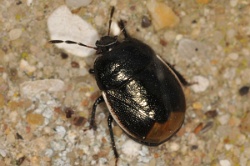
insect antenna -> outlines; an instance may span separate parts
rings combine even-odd
[[[116,7],[112,6],[110,14],[109,22],[108,33],[108,37],[110,35],[110,31],[111,27],[112,19],[115,8]]]
[[[53,44],[57,44],[64,43],[69,44],[73,44],[85,47],[90,48],[97,50],[97,47],[89,46],[82,43],[68,40],[65,41],[61,40],[50,40],[49,42]]]

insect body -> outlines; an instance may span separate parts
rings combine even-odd
[[[118,159],[118,155],[115,144],[112,128],[112,123],[113,119],[132,139],[143,144],[155,146],[161,144],[167,140],[179,130],[184,120],[186,107],[185,98],[182,88],[182,84],[186,85],[188,84],[182,76],[169,64],[165,62],[158,56],[154,52],[151,47],[132,37],[126,32],[123,21],[119,21],[119,25],[125,37],[123,41],[118,41],[117,36],[104,36],[96,42],[96,47],[91,47],[97,50],[97,53],[101,55],[95,59],[94,68],[89,71],[95,76],[95,78],[98,86],[103,95],[99,97],[94,104],[90,121],[90,128],[96,128],[95,121],[95,114],[97,105],[104,101],[109,109],[108,123],[113,150],[116,158]],[[77,44],[85,46],[84,44],[70,41],[65,41],[71,44]],[[64,41],[53,40],[52,43],[60,43]],[[112,7],[111,16],[112,17],[114,10]],[[110,28],[111,21],[109,25]]]

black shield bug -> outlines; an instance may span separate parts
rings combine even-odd
[[[169,63],[165,62],[158,56],[155,53],[150,46],[130,36],[125,29],[123,21],[119,21],[119,25],[125,37],[122,41],[118,41],[118,36],[109,36],[111,23],[111,19],[114,12],[114,7],[112,7],[109,23],[108,35],[100,38],[96,43],[96,47],[88,46],[84,44],[72,41],[51,40],[50,43],[61,43],[76,44],[95,49],[100,56],[96,58],[93,69],[90,69],[90,73],[94,75],[98,86],[103,93],[94,103],[90,120],[90,128],[96,129],[95,118],[96,107],[101,103],[105,102],[109,110],[108,125],[111,138],[111,142],[115,157],[117,162],[119,156],[116,149],[112,127],[113,118],[126,134],[136,141],[146,145],[153,146],[161,144],[167,140],[179,130],[183,123],[185,115],[186,103],[182,85],[186,86],[188,83]]]

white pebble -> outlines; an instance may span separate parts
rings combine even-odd
[[[54,110],[50,109],[45,109],[42,114],[46,119],[44,120],[49,121],[47,120],[51,119],[51,116],[52,118],[54,114]],[[48,105],[49,105],[49,104],[48,103]]]
[[[235,60],[237,60],[239,56],[239,54],[235,53],[231,53],[228,55],[230,59]]]
[[[139,150],[139,154],[142,156],[146,156],[144,155],[149,154],[149,151],[147,146],[142,146],[142,150],[140,152]]]
[[[205,56],[207,53],[209,49],[208,45],[205,44],[200,42],[189,39],[184,38],[180,40],[178,46],[177,50],[179,55],[185,57],[192,58],[202,55],[200,56]]]
[[[22,33],[22,29],[20,29],[16,28],[18,29],[13,29],[9,32],[9,36],[10,40],[15,40],[19,38],[20,37]]]
[[[140,156],[138,160],[139,162],[148,163],[149,162],[151,158],[147,156]]]
[[[141,148],[141,144],[134,142],[136,141],[131,140],[127,140],[123,145],[122,148],[122,152],[128,156],[130,157],[134,157],[138,155]]]
[[[7,154],[5,150],[4,149],[0,149],[0,154],[2,157],[6,157]]]
[[[227,36],[229,39],[233,39],[237,33],[234,29],[229,29],[227,32]]]
[[[181,41],[179,40],[183,39],[183,35],[181,34],[177,34],[179,35],[176,35],[175,40],[177,41]]]
[[[71,13],[67,6],[63,5],[55,10],[49,17],[47,21],[48,28],[50,35],[51,40],[69,40],[82,43],[89,46],[94,46],[95,48],[95,43],[99,38],[99,36],[96,30],[87,22],[80,17]],[[73,44],[60,43],[55,45],[60,48],[65,50],[66,52],[77,56],[84,57],[91,55],[95,53],[95,50],[90,48]]]
[[[219,162],[221,166],[231,166],[231,165],[230,161],[226,160],[220,160]]]
[[[188,144],[191,145],[196,145],[198,140],[197,136],[195,135],[197,134],[191,133],[188,135]]]
[[[55,130],[60,137],[63,138],[65,136],[66,132],[65,128],[62,126],[57,126],[55,129]]]
[[[45,80],[28,81],[24,82],[20,84],[20,92],[22,97],[26,97],[31,99],[40,92],[44,91],[53,92],[57,92],[63,90],[64,86],[64,82],[58,79],[43,79]]]
[[[66,0],[65,2],[67,6],[74,8],[72,9],[80,8],[80,7],[89,5],[92,1],[93,0]]]
[[[209,80],[206,78],[202,76],[194,76],[192,80],[194,83],[191,87],[194,92],[202,92],[206,90],[208,88],[209,84]]]
[[[45,151],[45,155],[48,157],[52,157],[53,153],[54,153],[52,149],[46,149]]]
[[[72,131],[68,131],[66,136],[66,140],[70,142],[71,143],[75,143],[76,141],[77,135],[78,134]]]
[[[171,143],[169,147],[171,152],[174,152],[179,150],[180,149],[180,145],[176,143],[172,142],[174,143]]]
[[[168,41],[174,41],[175,40],[177,36],[176,32],[168,30],[168,32],[167,30],[164,34],[164,39],[166,39]]]
[[[98,162],[100,166],[104,166],[107,165],[108,161],[106,158],[101,157],[101,159],[100,157]]]
[[[239,0],[230,0],[230,3],[231,7],[235,7],[237,5],[238,1]]]
[[[20,65],[19,66],[21,70],[27,73],[33,73],[36,69],[36,67],[29,64],[26,60],[22,59],[21,58]]]
[[[18,118],[19,119],[20,118],[17,112],[15,111],[11,111],[8,116],[9,116],[9,118],[12,122],[16,122]]]
[[[121,29],[119,27],[117,22],[112,22],[111,27],[111,31],[113,35],[119,35],[121,33]]]
[[[250,54],[249,50],[245,48],[242,49],[242,54],[245,56],[249,56]]]
[[[230,150],[233,146],[232,144],[225,144],[225,148],[226,150]]]
[[[96,25],[99,26],[103,26],[104,24],[104,17],[100,15],[96,15],[98,16],[95,16],[94,20]],[[113,23],[114,22],[112,22],[111,27]]]
[[[224,114],[226,115],[222,115],[217,118],[219,122],[223,125],[227,124],[230,118],[230,115],[228,114]]]
[[[27,2],[27,6],[30,6],[32,4],[33,0],[27,0],[26,4]]]
[[[54,151],[60,151],[64,150],[66,146],[66,142],[61,140],[56,140],[58,141],[53,141],[51,142],[51,146]]]

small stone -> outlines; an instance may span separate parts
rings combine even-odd
[[[21,70],[29,74],[34,72],[36,69],[36,67],[29,64],[26,60],[22,59],[21,58],[20,65],[19,66]]]
[[[196,145],[198,141],[197,135],[194,133],[190,133],[188,136],[188,140],[187,140],[189,145]]]
[[[156,166],[156,159],[154,158],[152,158],[149,163],[149,166]]]
[[[6,157],[7,154],[5,150],[4,149],[0,149],[0,154],[2,157]]]
[[[8,104],[8,108],[13,111],[21,110],[25,110],[31,106],[32,105],[32,101],[28,99],[23,99],[25,100],[15,101],[9,101]]]
[[[41,125],[44,123],[44,117],[40,114],[33,113],[29,113],[26,117],[26,120],[28,124],[32,125],[36,125],[40,126]]]
[[[22,164],[26,158],[27,157],[23,156],[23,153],[21,157],[18,157],[17,161],[16,159],[16,165],[22,165]]]
[[[114,135],[118,137],[120,137],[121,136],[123,132],[121,128],[118,126],[114,126],[113,129]]]
[[[94,46],[95,48],[95,43],[99,38],[99,36],[97,32],[93,27],[92,25],[91,25],[80,17],[71,13],[67,6],[64,5],[59,7],[48,17],[47,24],[50,35],[51,40],[62,40],[64,41],[69,40],[82,43],[89,46]],[[91,55],[95,53],[95,50],[93,49],[82,46],[80,46],[76,44],[71,44],[61,43],[59,44],[54,44],[59,48],[64,49],[66,52],[77,56],[84,57]]]
[[[221,166],[231,166],[231,164],[229,160],[220,160],[219,162]]]
[[[250,87],[248,86],[244,86],[239,89],[239,94],[242,96],[247,95],[249,92]]]
[[[220,116],[217,118],[219,122],[223,125],[227,124],[230,118],[230,115],[229,114],[225,114],[225,115]]]
[[[225,149],[228,150],[232,149],[233,145],[231,144],[225,144]]]
[[[45,155],[49,157],[52,157],[53,153],[54,153],[52,149],[46,149],[45,151]]]
[[[79,68],[80,66],[78,62],[72,61],[71,63],[71,67],[74,68]]]
[[[5,100],[4,96],[0,93],[0,108],[4,108],[3,107],[5,104]]]
[[[235,60],[237,60],[239,56],[239,54],[235,53],[231,53],[228,55],[230,59]]]
[[[141,144],[137,143],[132,140],[127,140],[127,141],[123,143],[122,148],[122,152],[128,156],[130,157],[134,157],[138,155],[139,153],[140,148],[141,150]]]
[[[111,27],[111,31],[113,35],[117,35],[118,36],[121,32],[121,30],[117,22],[112,22]]]
[[[152,22],[154,27],[156,31],[158,31],[164,28],[170,27],[171,28],[175,26],[179,23],[180,20],[178,16],[174,13],[172,9],[164,3],[155,1],[156,0],[152,0],[147,3],[147,7],[150,13],[152,18]]]
[[[84,125],[87,121],[87,119],[86,118],[81,116],[78,116],[73,119],[73,124],[76,126],[84,126]]]
[[[66,137],[67,141],[69,141],[69,142],[74,144],[77,140],[76,137],[77,139],[78,133],[76,133],[72,131],[68,131]]]
[[[241,121],[240,128],[240,129],[242,133],[246,133],[246,132],[250,133],[250,112],[247,112],[247,113]]]
[[[12,111],[9,113],[10,121],[12,122],[16,122],[17,120],[17,118],[19,118],[17,111]]]
[[[197,0],[195,1],[199,4],[207,4],[212,0]]]
[[[205,111],[205,115],[209,118],[215,118],[218,114],[217,110],[210,110],[206,112]]]
[[[192,79],[195,84],[194,83],[191,87],[194,92],[203,92],[208,88],[209,84],[209,80],[206,78],[202,76],[194,76],[193,79]]]
[[[9,36],[10,40],[14,40],[18,39],[21,35],[22,33],[22,29],[13,29],[9,32]]]
[[[217,133],[218,137],[228,137],[229,133],[232,132],[231,126],[225,125],[221,125],[219,126],[218,126],[216,130],[216,135]]]
[[[68,6],[74,9],[89,5],[92,1],[93,0],[66,0],[65,2],[67,6]]]
[[[192,107],[197,110],[201,110],[203,106],[200,102],[196,102],[192,104]]]
[[[202,56],[206,56],[210,49],[210,47],[206,44],[193,40],[184,38],[180,38],[183,36],[177,37],[180,35],[177,35],[176,38],[176,40],[179,40],[179,42],[177,50],[179,55],[184,57],[192,59],[192,58]]]
[[[27,6],[30,6],[32,4],[33,0],[27,0],[26,4],[27,2]]]
[[[22,134],[21,136],[19,133],[16,133],[16,139],[18,139],[23,140]]]
[[[67,59],[68,58],[68,54],[67,54],[63,52],[61,54],[61,58],[63,59]]]
[[[142,18],[141,25],[143,28],[146,28],[150,26],[151,25],[151,21],[147,16],[143,16]]]
[[[201,130],[200,133],[204,133],[208,131],[212,128],[214,124],[213,121],[208,121],[210,122],[207,122]]]
[[[234,29],[230,29],[228,30],[226,35],[228,39],[233,40],[237,34],[236,30]]]
[[[169,147],[171,152],[174,152],[179,150],[180,149],[180,145],[174,142],[172,143],[171,143]]]
[[[230,4],[232,8],[233,7],[237,6],[238,2],[238,0],[230,0]]]
[[[201,131],[203,127],[203,123],[199,123],[196,127],[193,132],[196,134],[197,134]]]
[[[4,95],[8,92],[9,88],[9,84],[4,80],[5,78],[4,77],[6,76],[3,76],[7,74],[5,72],[2,74],[1,72],[2,76],[1,78],[0,76],[0,92],[3,96]]]
[[[51,142],[51,146],[54,151],[60,151],[64,150],[66,146],[66,142],[61,140],[57,140],[59,141],[53,141]]]
[[[65,107],[63,111],[65,112],[66,118],[71,118],[74,113],[74,110],[70,107]]]
[[[64,82],[58,79],[43,79],[45,80],[28,81],[25,82],[20,85],[20,90],[21,96],[26,97],[32,99],[34,96],[43,91],[53,92],[57,92],[63,90],[64,86]]]
[[[47,119],[51,119],[53,117],[54,113],[53,109],[44,109],[43,112],[42,113],[43,117],[45,117]],[[39,112],[43,110],[41,110],[37,109],[37,111],[36,109],[37,113],[41,113]],[[50,101],[50,104],[55,103],[53,100],[51,103]],[[47,103],[49,103],[48,101]],[[40,98],[41,100],[41,97]]]
[[[94,19],[95,26],[96,25],[100,27],[104,25],[104,21],[105,21],[103,16],[99,15],[96,15]],[[112,27],[113,22],[113,20],[111,25]]]
[[[57,126],[55,129],[56,133],[57,131],[58,137],[59,135],[61,139],[62,138],[65,136],[66,132],[65,128],[62,126]]]
[[[7,136],[6,141],[7,139],[8,143],[14,143],[15,141],[15,136],[11,131]]]

